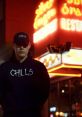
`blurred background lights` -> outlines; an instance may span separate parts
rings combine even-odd
[[[50,112],[55,112],[56,111],[56,107],[50,107]]]

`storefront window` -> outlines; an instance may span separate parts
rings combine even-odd
[[[82,113],[82,79],[80,78],[72,78],[65,80],[61,80],[51,83],[50,93],[49,98],[49,116],[52,117],[81,117]]]

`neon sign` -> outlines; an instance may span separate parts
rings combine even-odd
[[[82,4],[82,0],[66,0],[65,4],[64,2],[60,10],[60,12],[61,12],[63,16],[69,16],[67,17],[72,16],[73,16],[74,19],[68,18],[63,18],[65,17],[61,18],[60,19],[60,25],[61,29],[62,29],[70,31],[74,31],[81,32],[82,30],[82,20],[80,20],[82,17],[82,8],[81,10]],[[75,19],[76,18],[78,19]]]
[[[54,32],[56,32],[57,28],[57,20],[56,16],[57,12],[56,14],[56,8],[54,8],[54,4],[56,0],[49,0],[45,2],[41,2],[37,9],[36,8],[35,15],[36,15],[34,21],[34,26],[33,24],[34,28],[34,32],[35,31],[33,35],[33,42],[36,43],[42,40],[48,36],[49,35],[53,33]]]
[[[82,21],[73,19],[69,19],[68,17],[68,19],[64,18],[61,18],[60,21],[60,25],[62,29],[70,31],[70,30],[73,31],[81,32],[82,30]]]
[[[57,19],[57,12],[56,7],[54,7],[55,2],[56,4],[56,0],[49,0],[45,2],[41,2],[39,6],[38,7],[35,12],[34,27],[34,31],[35,31],[33,35],[33,39],[34,43],[37,43],[45,38],[52,33],[56,32],[58,28],[58,21],[60,25],[59,29],[60,28],[67,31],[71,31],[82,32],[82,19],[81,21],[82,17],[82,0],[65,0],[64,4],[63,2],[62,5],[59,10],[59,13],[63,14],[61,15],[63,16],[59,19]]]
[[[35,19],[34,25],[34,29],[37,29],[41,27],[46,25],[47,24],[48,24],[50,19],[53,18],[54,15],[56,15],[56,11],[53,7],[53,9],[51,9],[45,14],[43,14],[45,15],[39,18],[37,16]]]
[[[51,20],[52,19],[53,19],[56,14],[56,9],[54,7],[54,0],[50,0],[44,3],[44,1],[43,3],[42,1],[36,10],[35,13],[36,17],[35,15],[34,26],[35,31],[36,30],[44,26],[50,22]]]
[[[82,14],[80,8],[72,7],[71,6],[69,7],[68,8],[67,3],[64,3],[64,4],[61,10],[62,14],[66,15],[70,14],[68,15],[73,15],[74,14],[76,16],[82,16]]]
[[[73,3],[75,5],[81,5],[82,4],[82,0],[68,0],[67,2],[68,4],[72,4]]]
[[[71,50],[67,53],[63,53],[62,56],[62,62],[65,64],[78,65],[82,65],[82,50],[81,49],[77,49],[74,48],[70,49]]]
[[[37,58],[36,59],[43,63],[46,67],[47,69],[54,68],[52,67],[57,66],[61,64],[61,54],[55,54],[57,53],[51,54],[48,52],[46,52],[45,55],[43,55]]]
[[[45,38],[50,34],[51,34],[57,30],[57,19],[55,19],[48,24],[34,33],[33,36],[34,43],[38,43],[40,41],[45,39],[43,38]]]

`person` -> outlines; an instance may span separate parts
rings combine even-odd
[[[41,111],[44,104],[48,98],[49,94],[50,80],[49,75],[45,66],[41,62],[34,59],[31,54],[31,43],[28,34],[25,32],[19,32],[17,33],[16,33],[13,39],[13,44],[12,42],[13,50],[13,54],[11,58],[0,66],[0,104],[2,105],[3,111],[3,117],[41,117]]]

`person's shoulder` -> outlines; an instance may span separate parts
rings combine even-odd
[[[46,68],[44,64],[38,60],[35,59],[33,60],[36,66],[42,68],[40,67],[45,68]]]
[[[43,65],[43,63],[38,60],[34,59],[33,58],[34,63],[39,65]]]
[[[6,66],[8,66],[10,61],[6,60],[8,61],[4,61],[1,65],[0,63],[0,68],[1,68],[5,67],[6,70]]]

